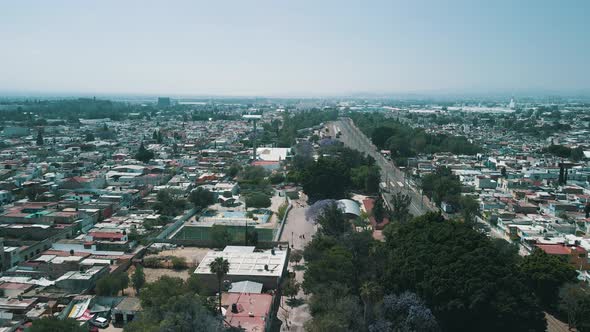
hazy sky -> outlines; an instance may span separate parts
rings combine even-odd
[[[197,1],[56,1],[0,1],[0,91],[222,95],[302,95],[340,94],[360,92],[394,93],[442,91],[579,90],[590,91],[590,1],[521,0],[457,1],[442,0],[420,1],[360,1],[286,0],[264,1],[251,0],[229,1],[219,0]]]

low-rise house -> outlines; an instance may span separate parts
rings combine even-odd
[[[126,324],[134,320],[137,315],[141,310],[141,304],[139,299],[134,297],[125,297],[112,309],[111,313],[111,317],[114,324]]]
[[[255,251],[255,247],[237,246],[228,246],[222,251],[209,251],[200,263],[194,273],[198,276],[207,292],[212,293],[216,291],[217,287],[217,279],[215,274],[211,273],[209,265],[216,258],[221,257],[229,261],[229,271],[225,278],[231,282],[248,281],[252,281],[262,283],[265,290],[277,289],[287,266],[287,262],[288,248]]]
[[[273,303],[273,296],[269,294],[235,293],[222,293],[222,307],[226,309],[224,322],[229,326],[242,329],[248,332],[264,332],[269,331],[272,323]]]
[[[536,248],[542,250],[547,254],[556,256],[561,257],[565,261],[569,263],[575,268],[579,270],[588,270],[589,266],[590,266],[588,257],[588,253],[585,249],[578,245],[574,245],[572,246],[564,244],[536,244]]]

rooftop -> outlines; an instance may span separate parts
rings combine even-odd
[[[281,277],[287,257],[287,250],[282,250],[274,249],[274,256],[270,249],[262,252],[252,252],[252,247],[245,247],[233,246],[223,251],[209,251],[197,268],[194,273],[197,274],[211,274],[209,264],[218,257],[222,257],[229,261],[230,265],[228,275],[270,276]],[[265,266],[268,266],[268,270],[265,270]]]
[[[227,306],[225,321],[233,327],[240,327],[247,331],[264,331],[266,323],[272,302],[272,296],[268,294],[227,293],[223,293],[222,305]],[[238,313],[232,312],[232,304],[236,304]]]

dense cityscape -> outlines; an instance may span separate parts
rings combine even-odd
[[[590,1],[510,0],[480,1],[391,0],[123,1],[24,0],[0,2],[0,332],[590,332],[590,45],[588,41]]]
[[[58,325],[61,330],[122,329],[126,331],[203,330],[412,331],[560,331],[568,325],[583,331],[589,326],[586,286],[589,282],[590,166],[590,104],[582,100],[538,101],[461,101],[362,99],[159,99],[130,102],[95,98],[41,99],[5,98],[0,104],[2,125],[0,234],[2,242],[0,289],[3,330],[41,331]]]

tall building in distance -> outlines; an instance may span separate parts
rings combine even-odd
[[[168,97],[158,97],[157,106],[162,107],[167,107],[171,105],[171,99]]]
[[[516,108],[516,104],[514,98],[515,97],[512,97],[509,104],[509,109],[514,110]]]

